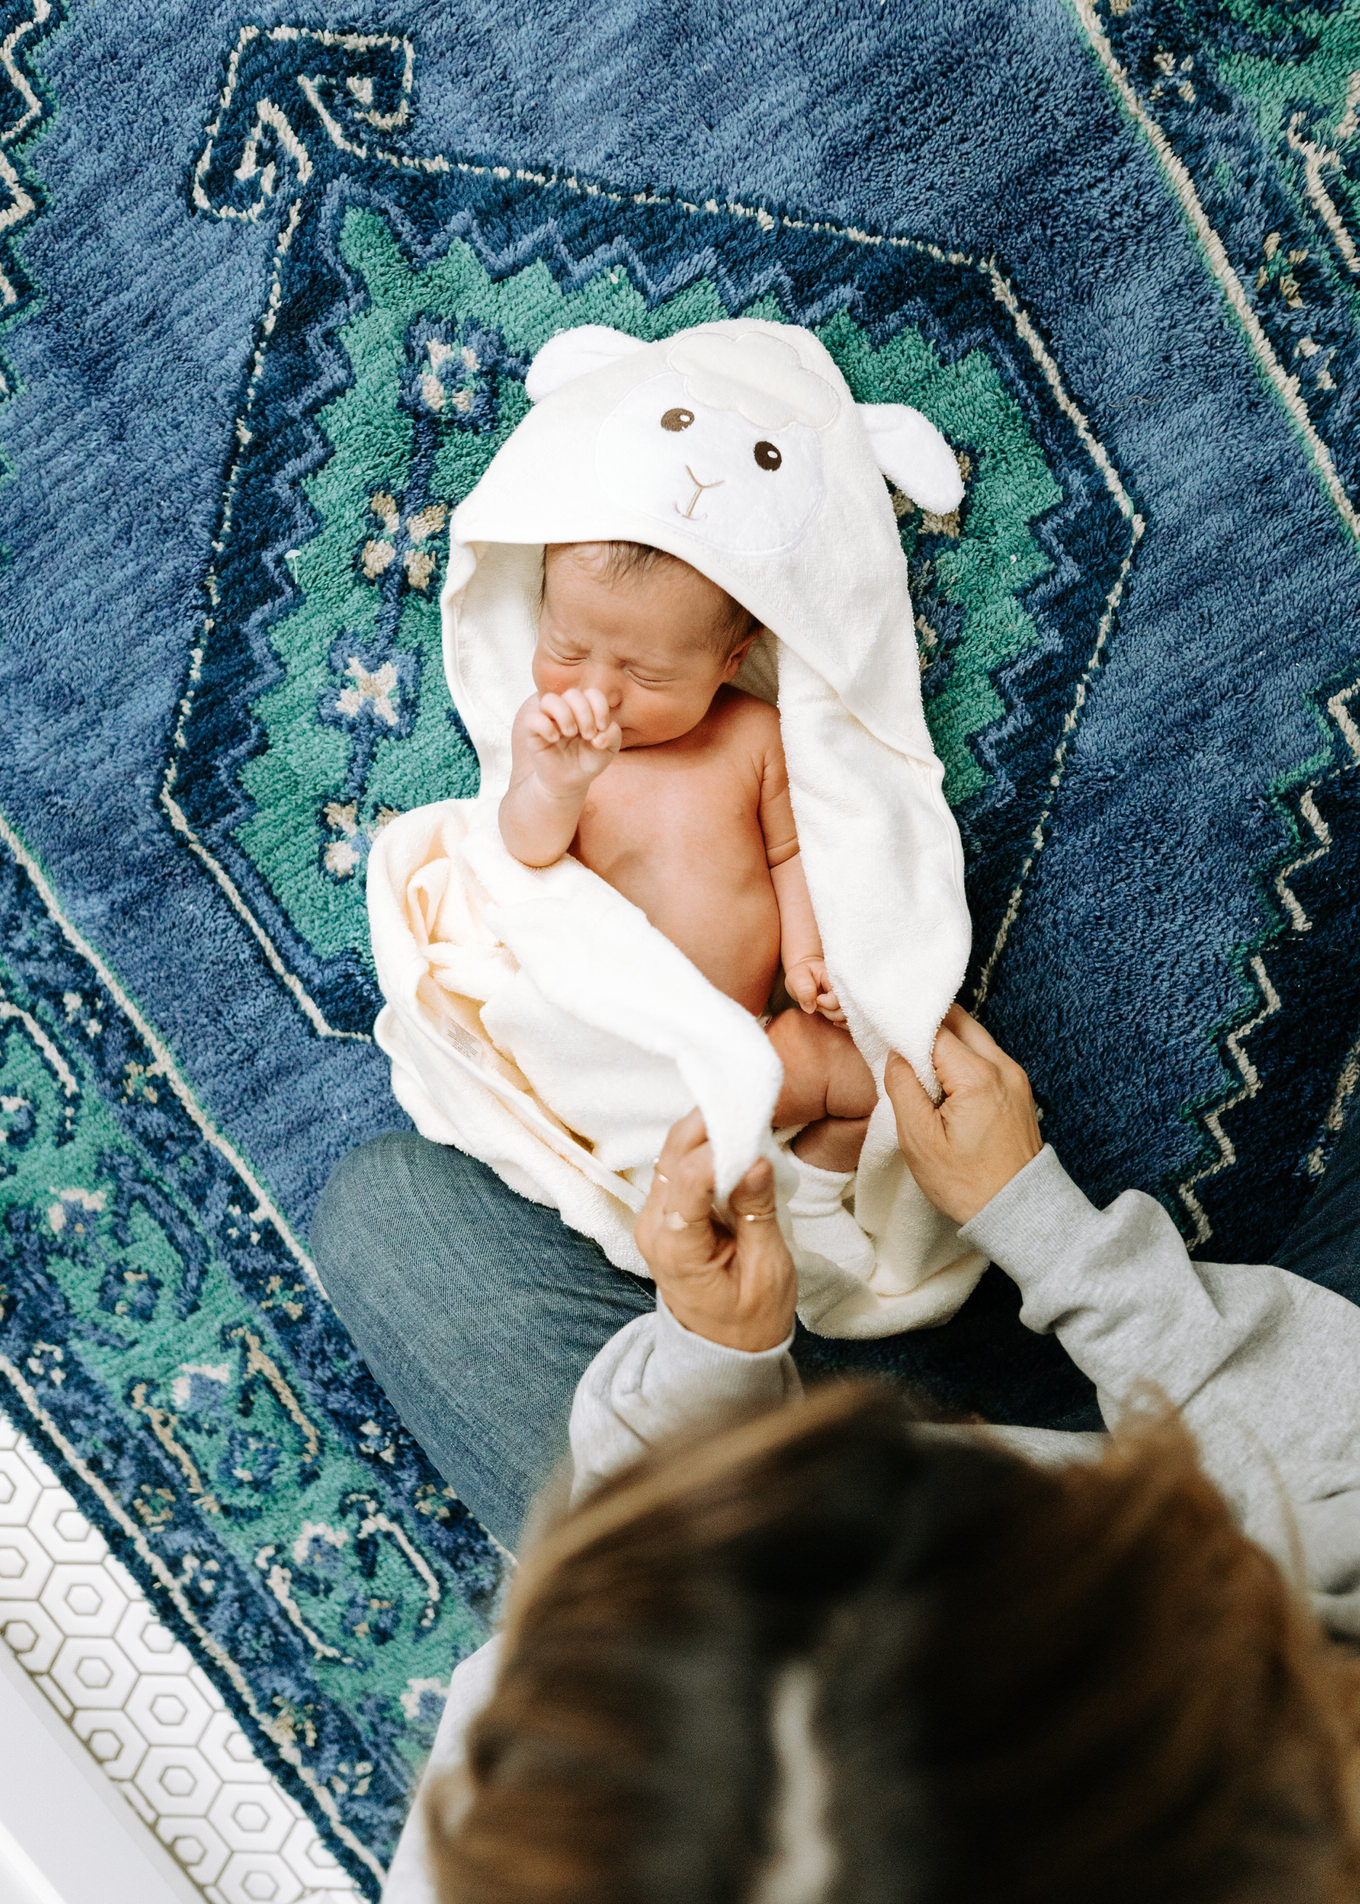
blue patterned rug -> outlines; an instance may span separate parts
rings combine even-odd
[[[482,1637],[502,1559],[395,1422],[315,1285],[304,1249],[310,1210],[338,1155],[399,1119],[368,1032],[376,1002],[363,921],[364,856],[387,814],[472,786],[476,769],[437,659],[446,516],[523,412],[526,362],[560,325],[603,321],[645,337],[739,312],[815,327],[861,399],[917,403],[967,456],[965,504],[944,521],[902,508],[928,711],[966,843],[977,946],[966,995],[1032,1073],[1051,1139],[1092,1194],[1152,1188],[1202,1254],[1268,1256],[1323,1175],[1360,1075],[1360,382],[1360,3],[1140,0],[661,8],[402,4],[252,10],[179,0],[0,0],[0,706],[0,1217],[0,1405],[38,1441],[358,1879],[373,1890],[452,1660]],[[997,1278],[946,1329],[871,1353],[961,1405],[1020,1420],[1088,1421],[1091,1397],[1050,1345],[1025,1337]]]

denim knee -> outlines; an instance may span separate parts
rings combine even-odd
[[[310,1228],[311,1251],[324,1286],[344,1283],[349,1267],[371,1262],[373,1247],[380,1249],[390,1230],[389,1204],[396,1185],[406,1181],[419,1154],[429,1148],[428,1140],[411,1131],[390,1131],[371,1139],[344,1154],[336,1164],[322,1192]]]

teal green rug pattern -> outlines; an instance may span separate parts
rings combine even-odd
[[[305,1237],[325,1177],[348,1148],[401,1122],[377,1048],[362,887],[370,844],[392,813],[475,787],[475,763],[439,663],[438,607],[449,515],[524,411],[527,364],[560,325],[601,321],[645,338],[743,312],[816,329],[860,398],[921,406],[959,449],[966,499],[944,520],[894,499],[911,574],[925,703],[964,841],[976,946],[964,996],[1030,1071],[1054,1145],[1093,1196],[1150,1188],[1207,1256],[1266,1258],[1309,1204],[1360,1083],[1360,485],[1356,443],[1360,0],[983,0],[789,9],[767,0],[687,5],[322,0],[307,9],[195,0],[0,0],[0,1405],[33,1437],[359,1882],[375,1897],[453,1663],[488,1633],[508,1563],[393,1416],[313,1278]],[[946,1329],[880,1346],[880,1362],[949,1405],[1005,1420],[1088,1426],[1090,1387],[1018,1322],[1012,1289],[994,1272]],[[1360,1300],[1360,1264],[1337,1264],[1333,1286]]]
[[[484,1640],[505,1558],[426,1465],[385,1405],[317,1287],[303,1248],[248,1166],[203,1114],[159,1039],[62,913],[41,870],[0,822],[0,1207],[6,1212],[6,1257],[0,1271],[0,1399],[49,1445],[90,1517],[124,1553],[289,1783],[314,1809],[339,1857],[370,1886],[438,1717],[450,1664]]]

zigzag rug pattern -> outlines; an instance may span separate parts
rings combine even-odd
[[[1213,269],[1228,287],[1260,369],[1303,433],[1305,445],[1342,516],[1360,532],[1360,462],[1355,428],[1360,325],[1360,7],[1290,8],[1254,0],[1231,6],[1146,0],[1140,6],[1112,8],[1107,22],[1083,5],[1086,27],[1112,74],[1151,131]],[[1213,1034],[1231,1087],[1185,1108],[1209,1139],[1194,1170],[1167,1178],[1164,1190],[1193,1245],[1214,1244],[1226,1256],[1266,1250],[1285,1236],[1323,1170],[1356,1084],[1354,1061],[1348,1052],[1339,1071],[1318,1064],[1295,1030],[1310,998],[1322,1000],[1343,1026],[1360,1023],[1352,947],[1357,943],[1354,802],[1360,748],[1350,706],[1360,679],[1352,668],[1314,695],[1323,746],[1276,789],[1291,844],[1260,877],[1271,926],[1235,954],[1244,996],[1243,1008]],[[1280,1095],[1290,1101],[1303,1142],[1288,1149],[1271,1140]],[[1247,1213],[1269,1210],[1265,1227]]]

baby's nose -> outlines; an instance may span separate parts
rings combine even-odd
[[[589,671],[586,685],[603,693],[610,707],[616,709],[623,699],[624,687],[622,676],[615,670],[607,668],[597,668]]]

